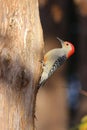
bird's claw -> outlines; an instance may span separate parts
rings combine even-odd
[[[34,117],[37,121],[38,120],[35,114]]]

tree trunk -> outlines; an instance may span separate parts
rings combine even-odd
[[[33,130],[34,128],[34,120],[33,122],[34,114],[34,109],[36,93],[37,88],[36,85],[40,76],[41,70],[41,66],[40,61],[42,57],[43,53],[43,36],[39,17],[38,6],[38,0],[0,0],[0,130]]]

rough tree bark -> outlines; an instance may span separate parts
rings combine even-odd
[[[40,76],[41,70],[41,66],[40,61],[43,55],[43,37],[42,30],[39,17],[38,4],[38,0],[0,0],[0,130],[33,130],[34,123],[33,118],[34,112],[34,108],[36,89],[36,85]]]

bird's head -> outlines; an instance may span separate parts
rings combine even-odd
[[[73,54],[75,51],[74,45],[69,42],[61,40],[61,39],[57,37],[57,38],[61,44],[63,49],[64,49],[65,52],[68,59],[71,55],[73,55]]]
[[[71,55],[73,55],[75,51],[74,45],[69,42],[65,41],[63,45],[63,47],[66,51],[66,55],[68,59]]]

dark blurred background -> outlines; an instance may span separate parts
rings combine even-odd
[[[55,48],[59,46],[56,37],[60,37],[61,39],[69,41],[74,44],[75,48],[75,54],[49,79],[44,87],[39,91],[37,99],[37,105],[36,110],[37,110],[36,114],[38,118],[37,125],[38,129],[56,130],[60,129],[61,130],[69,129],[73,125],[77,124],[82,117],[83,116],[87,114],[87,87],[86,83],[87,79],[87,31],[87,0],[39,0],[39,5],[41,22],[43,30],[44,37],[45,43],[45,53],[49,50],[53,48]]]

